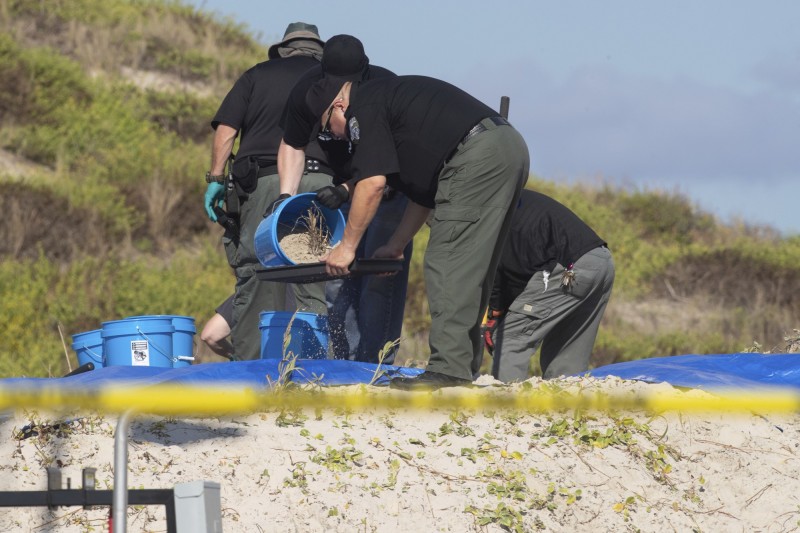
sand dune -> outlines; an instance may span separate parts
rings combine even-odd
[[[793,531],[800,522],[800,461],[798,457],[798,416],[766,413],[713,413],[701,415],[667,411],[663,413],[562,410],[540,413],[491,408],[491,395],[543,388],[555,394],[585,392],[650,394],[669,391],[703,400],[707,393],[616,379],[573,378],[545,383],[537,379],[513,387],[493,385],[481,389],[488,407],[472,409],[433,408],[348,410],[337,407],[208,418],[135,417],[130,429],[128,480],[129,488],[170,488],[185,481],[206,480],[220,483],[224,532],[296,532],[571,531]],[[114,415],[19,411],[6,413],[0,422],[0,490],[45,490],[45,465],[60,465],[64,477],[80,480],[81,467],[97,467],[98,488],[113,488]],[[0,531],[105,531],[108,510],[73,507],[50,511],[45,508],[0,509]],[[130,507],[128,531],[166,531],[163,507]],[[344,387],[320,397],[320,405],[335,404],[335,395],[364,389]],[[370,394],[411,398],[415,394],[372,387]],[[38,434],[21,439],[19,430],[32,424]],[[451,391],[431,395],[433,405]]]

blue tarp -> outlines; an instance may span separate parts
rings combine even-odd
[[[654,383],[665,382],[677,387],[705,389],[782,387],[800,388],[800,353],[781,354],[738,353],[734,354],[702,355],[686,355],[645,359],[609,365],[592,370],[589,374],[596,377],[616,376],[624,379],[637,380]]]
[[[616,376],[621,378],[655,383],[666,382],[677,387],[708,389],[733,388],[761,388],[771,386],[800,388],[800,354],[771,354],[739,353],[712,355],[687,355],[646,359],[609,365],[592,370],[589,374],[596,377]],[[66,387],[95,388],[122,382],[132,385],[174,384],[179,385],[231,385],[265,388],[279,380],[279,359],[264,359],[260,360],[196,365],[178,369],[118,366],[103,368],[73,376],[61,378],[10,378],[0,380],[0,387],[35,387],[57,385]],[[306,359],[297,361],[291,380],[302,383],[313,382],[328,386],[371,383],[378,365],[339,360],[322,360]],[[383,365],[380,369],[386,371],[375,383],[384,386],[390,377],[398,375],[413,376],[422,370]]]
[[[55,383],[68,387],[95,388],[123,382],[127,385],[145,386],[159,384],[186,385],[228,385],[263,388],[280,381],[280,359],[259,359],[261,360],[200,364],[176,369],[153,367],[115,366],[102,368],[72,376],[60,378],[11,378],[0,380],[0,386],[21,387],[51,386]],[[379,365],[341,360],[298,359],[291,377],[292,381],[300,383],[315,382],[328,386],[371,383]],[[419,374],[423,370],[383,365],[380,369],[381,374],[375,383],[381,385],[387,384],[390,378],[398,375],[411,376]]]

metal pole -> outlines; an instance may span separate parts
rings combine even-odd
[[[116,533],[126,533],[127,529],[127,525],[126,521],[128,500],[127,481],[128,450],[127,447],[128,431],[132,415],[132,411],[126,411],[119,418],[115,434],[114,463],[114,476],[112,510],[112,517],[113,531]]]
[[[508,96],[502,96],[500,106],[500,115],[504,118],[508,119],[510,99]]]

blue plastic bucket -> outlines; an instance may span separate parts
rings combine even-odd
[[[287,331],[291,338],[285,354],[291,353],[302,359],[326,359],[328,354],[328,322],[326,316],[305,312],[288,312],[266,311],[260,313],[261,349],[261,359],[268,359],[274,358],[281,359],[284,355],[284,335]]]
[[[103,367],[103,351],[101,329],[89,331],[72,335],[72,350],[76,353],[79,367],[90,362],[94,363],[95,368],[99,368]]]
[[[103,341],[104,366],[136,366],[173,367],[173,336],[175,329],[170,318],[150,316],[103,322],[101,333]]]
[[[190,366],[194,360],[194,336],[196,332],[195,321],[193,317],[177,315],[143,315],[141,316],[128,317],[128,319],[153,318],[166,318],[170,319],[175,329],[172,339],[172,367],[177,368]]]
[[[279,241],[281,228],[287,230],[293,228],[298,224],[298,220],[305,215],[312,204],[318,207],[322,215],[324,223],[331,235],[330,245],[334,245],[340,241],[343,235],[346,222],[342,210],[332,210],[314,201],[316,193],[303,193],[291,197],[283,201],[273,213],[262,220],[255,233],[254,242],[256,254],[259,261],[263,266],[269,267],[293,265],[297,264],[286,256],[280,246]]]
[[[195,321],[194,317],[180,316],[173,316],[172,321],[175,331],[173,338],[173,367],[177,368],[189,366],[194,362],[194,336],[196,332]]]

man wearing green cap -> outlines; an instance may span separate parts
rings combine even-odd
[[[259,281],[254,272],[260,267],[254,248],[254,235],[267,210],[279,195],[277,156],[283,132],[279,125],[281,114],[290,92],[297,81],[307,70],[319,64],[324,44],[315,25],[295,21],[288,25],[282,40],[269,48],[267,61],[255,65],[240,77],[226,96],[211,123],[215,131],[212,148],[211,167],[206,176],[208,187],[205,196],[205,210],[212,221],[234,220],[234,224],[227,226],[223,240],[228,260],[236,274],[236,285],[233,303],[233,328],[231,333],[235,359],[256,359],[260,357],[259,313],[265,310],[295,310],[286,304],[286,284]],[[331,184],[331,171],[316,159],[324,156],[315,143],[307,151],[311,163],[300,184],[300,192],[312,191]],[[297,309],[325,315],[326,311],[324,284],[292,285]],[[226,185],[225,166],[231,154],[237,135],[240,135],[238,152],[232,166],[232,183]],[[225,219],[221,217],[221,204],[227,199]]]

